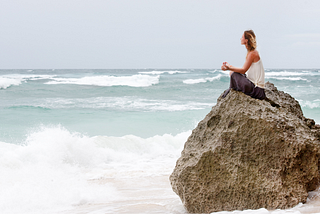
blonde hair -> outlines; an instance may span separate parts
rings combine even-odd
[[[249,52],[255,50],[257,46],[256,41],[256,37],[253,31],[254,30],[246,30],[248,31],[244,31],[244,38],[248,40],[246,47],[248,51]]]

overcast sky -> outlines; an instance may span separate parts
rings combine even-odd
[[[105,69],[126,68],[220,68],[222,62],[227,61],[231,64],[237,66],[243,66],[246,53],[245,47],[240,45],[240,39],[244,30],[253,29],[257,35],[258,48],[265,68],[320,68],[320,0],[314,0],[176,0],[0,0],[0,69],[13,69],[20,68],[24,69],[97,68]]]

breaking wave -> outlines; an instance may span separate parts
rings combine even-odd
[[[167,174],[173,169],[175,161],[179,156],[185,141],[191,132],[182,133],[175,136],[167,134],[148,138],[143,138],[131,135],[120,137],[100,136],[90,137],[69,131],[62,127],[42,127],[30,133],[22,144],[18,145],[0,142],[0,168],[1,172],[0,181],[0,213],[49,213],[70,209],[75,205],[81,205],[93,203],[107,203],[117,199],[121,196],[115,187],[110,183],[89,182],[102,178],[106,179]]]
[[[107,75],[97,76],[88,76],[80,78],[52,78],[52,81],[47,82],[46,84],[69,84],[84,85],[105,86],[120,86],[141,87],[146,87],[160,83],[159,82],[160,77],[159,75],[155,76],[145,75],[137,74],[139,75],[125,76],[111,76]]]

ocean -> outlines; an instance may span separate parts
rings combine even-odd
[[[181,214],[186,213],[178,196],[172,191],[169,181],[169,177],[188,137],[192,131],[211,109],[220,95],[229,85],[229,73],[218,69],[182,69],[70,70],[42,70],[0,70],[0,173],[0,213],[35,214],[39,213],[66,214],[86,213],[95,214],[118,213],[164,213]],[[266,80],[274,83],[277,88],[290,94],[299,101],[305,116],[320,123],[320,69],[266,69]],[[241,214],[252,213],[264,214],[301,213],[320,213],[320,191],[311,192],[307,203],[285,210],[270,210],[262,209],[217,213],[237,213]]]

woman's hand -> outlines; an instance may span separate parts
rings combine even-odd
[[[223,66],[222,64],[221,69],[225,71],[226,70],[230,70],[230,66],[231,67],[229,63],[225,62],[223,62]]]
[[[234,71],[231,71],[230,69],[231,65],[229,63],[225,62],[224,61],[222,67],[221,65],[221,70],[226,71],[226,70],[230,70],[230,73],[229,71],[229,76],[231,76],[233,72]]]

